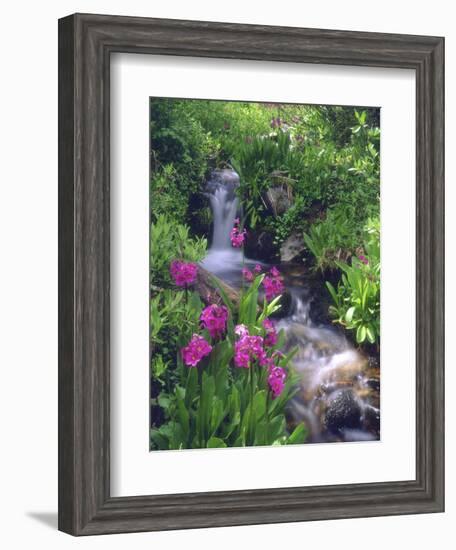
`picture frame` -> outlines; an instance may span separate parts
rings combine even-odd
[[[417,36],[129,17],[76,14],[59,20],[59,404],[59,530],[74,535],[85,535],[209,527],[438,512],[444,511],[444,43],[443,37]],[[110,136],[110,55],[116,52],[374,67],[407,68],[416,72],[416,480],[148,496],[110,497]]]

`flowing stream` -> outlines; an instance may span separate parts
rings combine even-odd
[[[285,334],[285,352],[297,347],[298,351],[293,360],[294,369],[300,374],[299,391],[289,404],[287,417],[290,427],[304,420],[310,432],[308,442],[361,441],[379,439],[380,425],[379,369],[370,358],[355,349],[342,332],[329,323],[315,322],[313,312],[322,294],[322,280],[317,283],[309,277],[302,265],[281,264],[276,266],[283,273],[287,294],[281,317],[277,321],[277,330],[283,329]],[[240,287],[242,266],[260,263],[254,259],[243,259],[242,251],[231,246],[229,234],[240,208],[235,192],[240,179],[234,170],[215,170],[207,183],[206,189],[213,213],[213,229],[212,242],[206,258],[201,262],[204,267],[234,287]]]

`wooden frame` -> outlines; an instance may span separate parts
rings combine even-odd
[[[75,535],[144,531],[402,514],[439,512],[444,510],[444,113],[444,38],[291,28],[76,14],[59,20],[59,530]],[[416,276],[416,480],[411,481],[116,498],[110,497],[110,434],[109,245],[109,153],[110,53],[121,52],[405,68],[416,70],[416,219],[417,223]]]

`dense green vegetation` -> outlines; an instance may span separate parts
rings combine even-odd
[[[212,214],[205,191],[205,183],[211,170],[230,167],[239,174],[240,184],[237,191],[242,207],[241,227],[247,229],[245,248],[248,255],[279,264],[290,239],[301,244],[291,260],[324,278],[331,306],[328,312],[334,323],[344,328],[358,345],[380,345],[380,249],[379,244],[380,138],[378,109],[190,100],[150,99],[151,306],[150,310],[151,332],[152,418],[151,447],[160,449],[302,442],[305,437],[305,428],[300,424],[292,435],[285,422],[285,406],[292,393],[293,376],[288,367],[291,358],[274,356],[275,366],[283,370],[285,385],[278,399],[271,399],[268,378],[257,357],[249,369],[233,367],[239,335],[234,332],[237,325],[247,325],[250,336],[267,337],[262,321],[280,308],[280,298],[256,308],[259,286],[264,283],[265,274],[258,275],[244,291],[237,306],[224,295],[223,302],[228,313],[224,334],[215,338],[201,327],[201,317],[205,304],[190,283],[183,288],[169,273],[174,260],[195,264],[206,255],[211,233]],[[200,358],[198,370],[183,364],[182,352],[196,334],[203,338],[212,350]],[[270,360],[280,346],[280,342],[268,350]]]
[[[278,255],[280,245],[293,232],[309,231],[314,222],[324,221],[329,214],[330,222],[339,217],[345,220],[345,235],[337,241],[339,230],[334,231],[334,256],[340,250],[352,250],[360,242],[366,221],[379,214],[379,129],[378,110],[349,108],[205,101],[171,100],[151,100],[151,202],[153,215],[172,213],[173,219],[188,223],[199,232],[207,234],[210,223],[210,211],[200,191],[210,169],[231,166],[239,173],[241,183],[239,193],[244,210],[246,226],[255,231],[265,230],[273,235],[275,247],[273,251]],[[271,199],[270,189],[286,198],[286,204],[278,205]]]
[[[191,327],[200,334],[190,342],[203,343],[203,350],[196,369],[183,363],[186,358],[184,344],[189,340],[183,333],[178,336],[185,354],[177,354],[176,380],[172,390],[162,393],[158,400],[159,405],[166,411],[167,417],[162,426],[151,428],[151,443],[153,448],[162,449],[208,448],[256,445],[277,445],[303,443],[306,436],[306,429],[303,423],[297,425],[291,433],[287,433],[284,409],[294,390],[294,377],[289,376],[278,382],[284,384],[276,398],[272,398],[268,386],[271,382],[271,369],[265,368],[273,363],[279,374],[285,378],[285,369],[290,361],[293,354],[287,356],[277,355],[281,342],[279,338],[266,348],[259,346],[258,337],[268,336],[263,322],[280,307],[277,299],[267,303],[258,311],[258,289],[265,275],[257,276],[251,287],[241,295],[239,307],[235,306],[221,290],[225,306],[213,306],[227,317],[226,329],[221,339],[206,328],[198,331],[196,326]],[[176,302],[184,307],[178,311],[192,311],[200,313],[202,309],[198,294],[181,291],[172,299],[171,309]],[[249,362],[248,366],[242,363],[242,340],[248,346]],[[161,362],[158,370],[154,361],[154,376],[162,376],[168,367]],[[171,317],[178,326],[188,327],[187,322]],[[172,315],[178,315],[177,308]]]

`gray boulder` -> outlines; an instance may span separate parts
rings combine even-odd
[[[282,262],[291,262],[301,254],[305,251],[305,244],[301,233],[292,233],[283,243],[280,248],[280,257]]]

